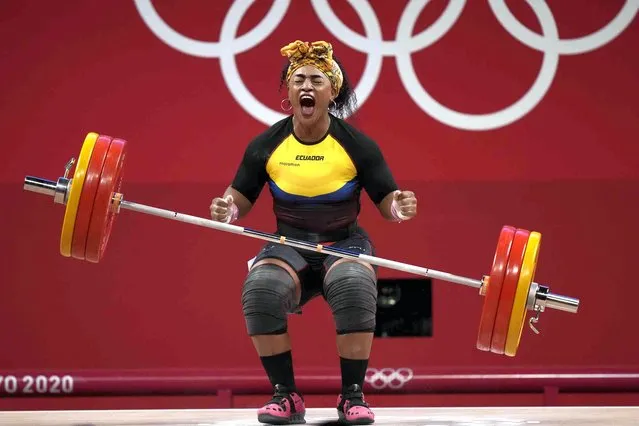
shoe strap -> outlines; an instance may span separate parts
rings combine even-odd
[[[352,407],[361,406],[367,408],[369,408],[369,404],[364,401],[363,397],[359,396],[361,397],[348,398],[344,398],[343,400],[342,407],[343,408],[347,400],[349,403],[349,408]]]
[[[266,404],[276,404],[282,406],[284,400],[288,400],[292,413],[296,413],[296,407],[294,402],[290,391],[286,388],[280,385],[276,385],[274,391],[273,398]]]
[[[340,409],[344,409],[343,408],[347,400],[350,402],[350,407],[361,406],[368,408],[369,406],[364,400],[364,396],[361,388],[357,385],[353,385],[344,392],[342,396],[340,405]]]

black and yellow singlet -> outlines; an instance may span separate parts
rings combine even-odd
[[[324,235],[326,240],[336,240],[346,236],[348,231],[355,225],[360,209],[360,193],[363,188],[375,204],[381,202],[384,197],[398,188],[378,145],[371,139],[340,118],[330,115],[331,121],[328,132],[318,141],[311,143],[302,142],[294,135],[292,117],[288,117],[276,123],[249,143],[231,186],[246,197],[251,203],[255,203],[264,185],[268,183],[273,199],[273,206],[279,233],[293,237],[304,238],[306,234]]]

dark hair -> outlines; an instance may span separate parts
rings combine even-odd
[[[331,102],[329,108],[329,112],[341,118],[350,117],[356,111],[357,105],[356,95],[346,72],[340,61],[335,57],[333,57],[341,69],[343,76],[343,82],[338,95],[334,100],[335,104]],[[286,76],[290,62],[287,61],[284,65],[280,75],[280,91],[287,86]]]

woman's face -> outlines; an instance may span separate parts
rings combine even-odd
[[[329,105],[333,96],[331,83],[327,76],[317,68],[311,65],[306,65],[295,70],[291,76],[288,83],[288,96],[292,106],[295,117],[300,121],[306,124],[311,124],[315,122],[325,114],[327,114]]]

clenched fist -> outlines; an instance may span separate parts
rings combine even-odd
[[[394,192],[393,197],[393,201],[391,207],[391,211],[394,217],[399,220],[407,220],[417,215],[417,200],[414,193],[411,191],[398,191],[400,190]]]
[[[232,195],[228,195],[223,198],[217,197],[213,199],[210,208],[211,218],[216,221],[227,223],[233,222],[237,219],[238,215],[238,207],[234,204]]]

